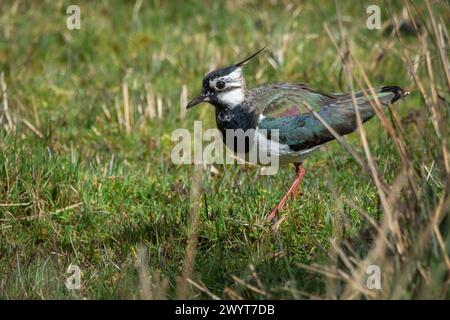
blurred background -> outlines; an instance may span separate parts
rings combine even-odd
[[[0,298],[66,299],[239,298],[328,299],[449,298],[450,240],[448,213],[450,205],[449,104],[450,73],[448,58],[450,7],[447,1],[140,1],[79,1],[81,29],[67,29],[69,1],[7,1],[0,2]],[[200,91],[202,76],[215,68],[235,63],[268,43],[269,47],[244,69],[248,87],[277,82],[301,82],[330,93],[395,84],[412,92],[410,96],[365,125],[365,130],[344,138],[363,162],[373,164],[370,172],[337,142],[325,145],[304,163],[307,174],[302,186],[303,196],[282,211],[283,221],[275,232],[263,220],[293,179],[293,168],[285,167],[275,176],[260,175],[259,167],[228,165],[202,166],[172,164],[170,156],[173,146],[170,133],[179,127],[193,131],[193,120],[203,120],[203,128],[215,128],[214,109],[205,104],[186,112],[183,106]],[[69,291],[64,284],[70,264],[81,269],[81,289]],[[366,286],[369,264],[380,268],[382,290],[372,290]],[[379,6],[381,29],[368,29],[368,5]],[[366,137],[370,152],[361,142]]]

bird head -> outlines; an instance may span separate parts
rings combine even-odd
[[[204,76],[201,93],[189,102],[186,108],[189,109],[202,102],[208,102],[215,106],[225,106],[229,108],[233,108],[239,105],[244,101],[246,89],[243,73],[243,68],[246,63],[266,48],[264,47],[245,59],[235,64],[222,68],[213,71]]]

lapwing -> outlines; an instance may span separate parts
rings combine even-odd
[[[227,140],[226,130],[255,130],[254,142],[265,145],[268,141],[276,146],[279,164],[294,163],[296,173],[295,178],[291,186],[278,204],[266,218],[271,221],[284,206],[290,195],[295,199],[301,182],[305,174],[305,170],[302,163],[305,158],[322,145],[334,139],[336,133],[342,136],[353,132],[358,128],[355,100],[363,122],[369,121],[375,114],[373,107],[375,99],[370,90],[355,92],[353,98],[350,93],[326,93],[320,90],[316,90],[303,83],[288,83],[268,84],[252,89],[247,88],[243,74],[243,67],[265,48],[262,48],[255,53],[235,64],[212,71],[204,76],[201,93],[190,101],[185,108],[190,108],[202,102],[208,102],[215,107],[216,124],[222,135],[223,140],[226,145],[231,144]],[[373,89],[379,102],[387,107],[410,93],[397,86],[383,86]],[[271,141],[271,134],[272,130],[277,130],[277,141]],[[335,131],[334,135],[324,122]]]

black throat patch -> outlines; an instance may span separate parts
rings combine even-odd
[[[222,135],[222,139],[227,146],[235,152],[243,152],[247,153],[250,149],[253,143],[254,137],[254,132],[258,123],[258,117],[254,111],[249,111],[241,106],[237,106],[233,108],[222,108],[216,107],[216,124]],[[241,142],[245,140],[245,150],[241,150],[240,146],[244,147]],[[227,130],[231,130],[234,131],[234,135],[227,134]]]

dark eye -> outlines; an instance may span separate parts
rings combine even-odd
[[[220,90],[224,89],[226,85],[224,81],[219,80],[219,81],[216,82],[216,88]]]

